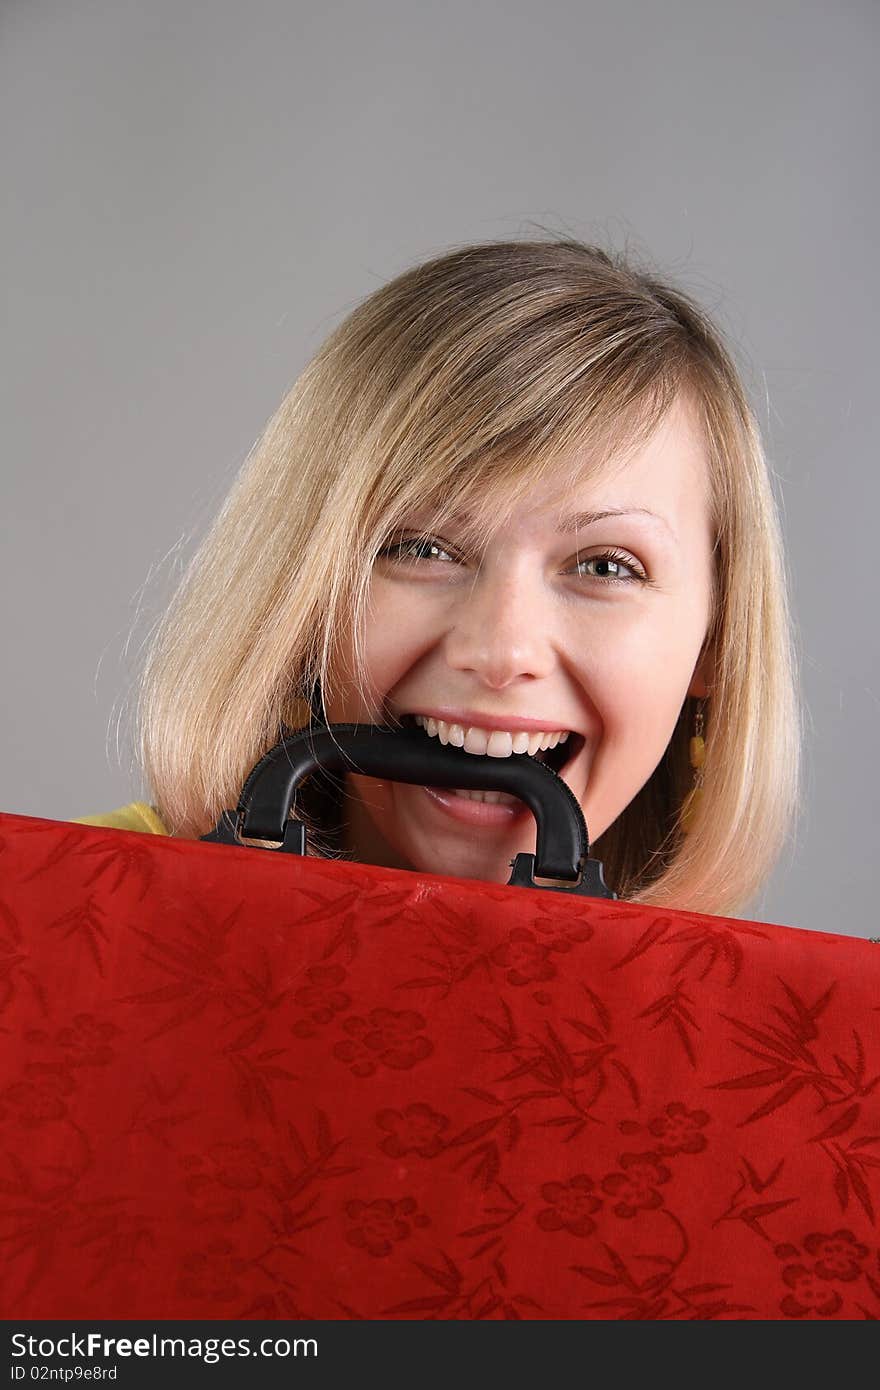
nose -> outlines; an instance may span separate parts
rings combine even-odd
[[[517,569],[509,563],[494,570],[481,567],[471,587],[457,603],[445,643],[446,660],[452,669],[475,674],[487,686],[499,690],[522,678],[543,678],[551,673],[556,659],[551,630],[552,621],[551,604],[539,575],[525,565]]]

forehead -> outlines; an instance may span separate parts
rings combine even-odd
[[[677,523],[702,516],[709,508],[709,469],[704,434],[694,410],[683,401],[676,402],[645,441],[607,457],[575,452],[561,462],[555,476],[533,492],[531,500],[535,508],[559,524],[580,513],[584,524],[588,524],[590,513],[626,512],[646,522],[658,517],[675,532]]]
[[[575,533],[603,519],[615,517],[678,540],[690,531],[706,529],[711,508],[709,468],[704,433],[694,406],[679,397],[647,439],[614,452],[576,448],[558,457],[537,476],[530,472],[527,453],[500,482],[487,472],[464,508],[432,505],[426,509],[425,518],[439,516],[485,535],[539,530],[551,533]]]

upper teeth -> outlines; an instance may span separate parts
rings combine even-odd
[[[549,749],[568,739],[570,733],[564,730],[539,732],[488,730],[473,726],[468,727],[458,724],[420,715],[414,715],[416,723],[425,729],[430,736],[437,736],[442,744],[450,744],[470,753],[495,757],[507,757],[514,753],[527,753],[533,757],[538,751]]]

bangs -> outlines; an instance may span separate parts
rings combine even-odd
[[[500,245],[476,255],[444,257],[409,272],[372,296],[352,318],[349,333],[333,361],[333,378],[357,379],[366,387],[355,396],[359,422],[352,430],[359,457],[350,469],[370,483],[348,512],[366,551],[380,548],[383,536],[425,513],[436,526],[456,515],[468,541],[478,542],[501,531],[536,491],[559,490],[561,506],[575,486],[618,470],[655,429],[684,385],[694,378],[694,343],[679,313],[626,272],[573,246],[558,250]]]
[[[562,420],[534,419],[517,425],[490,446],[468,452],[460,443],[447,446],[435,467],[414,474],[404,461],[391,460],[384,471],[381,504],[365,528],[378,548],[390,532],[414,525],[426,537],[452,524],[465,544],[476,550],[509,527],[514,513],[528,506],[539,493],[550,493],[558,500],[559,516],[574,508],[573,494],[587,482],[615,477],[658,427],[675,398],[680,383],[661,375],[622,411],[613,409],[606,397],[591,408],[582,398],[571,403]]]

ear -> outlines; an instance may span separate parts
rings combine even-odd
[[[708,697],[714,683],[715,667],[715,645],[714,641],[707,644],[702,651],[694,670],[688,690],[688,696],[704,699]]]

